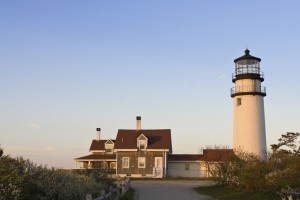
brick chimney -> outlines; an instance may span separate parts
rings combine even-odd
[[[136,130],[141,130],[141,116],[137,116],[136,119]]]
[[[101,137],[101,128],[96,128],[96,140],[99,141]]]

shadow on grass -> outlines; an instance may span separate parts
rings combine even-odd
[[[160,178],[154,178],[148,177],[150,178],[130,178],[130,180],[135,181],[143,180],[144,182],[144,180],[148,181],[146,180],[152,181],[150,180],[161,181],[174,181],[178,180],[193,181],[214,181],[218,179],[214,178],[194,178],[180,177],[176,177]]]
[[[277,195],[256,192],[243,190],[228,187],[220,185],[215,185],[213,186],[199,187],[193,189],[200,194],[205,194],[215,198],[219,200],[280,200],[281,198]]]

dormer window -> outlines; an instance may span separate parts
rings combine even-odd
[[[107,149],[106,150],[107,153],[112,153],[113,151],[113,149],[111,148],[109,148]]]
[[[113,153],[114,146],[114,142],[111,140],[109,140],[105,142],[105,152],[111,154],[109,153]]]
[[[139,150],[146,150],[146,149],[148,145],[148,139],[145,135],[141,134],[137,139],[137,146]]]
[[[148,141],[144,140],[139,140],[139,149],[143,150],[146,149],[146,142]]]

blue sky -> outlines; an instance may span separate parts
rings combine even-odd
[[[265,100],[265,107],[267,138],[268,145],[276,142],[280,135],[288,131],[299,131],[299,96],[300,87],[299,78],[300,68],[298,60],[300,53],[300,22],[299,1],[198,1],[194,0],[108,1],[0,1],[0,8],[0,143],[6,153],[15,156],[21,155],[36,162],[58,167],[73,167],[73,158],[87,155],[91,140],[95,138],[95,128],[102,127],[102,138],[115,138],[118,129],[135,128],[135,116],[142,115],[142,128],[148,129],[171,128],[174,153],[198,153],[200,148],[215,144],[232,146],[232,100],[230,96],[230,88],[234,86],[230,79],[234,68],[233,59],[243,55],[247,44],[252,55],[262,58],[261,67],[265,74],[265,81],[263,85],[267,87],[267,96]]]

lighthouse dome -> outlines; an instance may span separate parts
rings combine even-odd
[[[250,56],[250,52],[247,48],[245,51],[245,55],[242,56],[234,60],[235,63],[242,60],[255,60],[259,62],[261,61],[261,59],[257,57],[255,57],[251,55]]]

